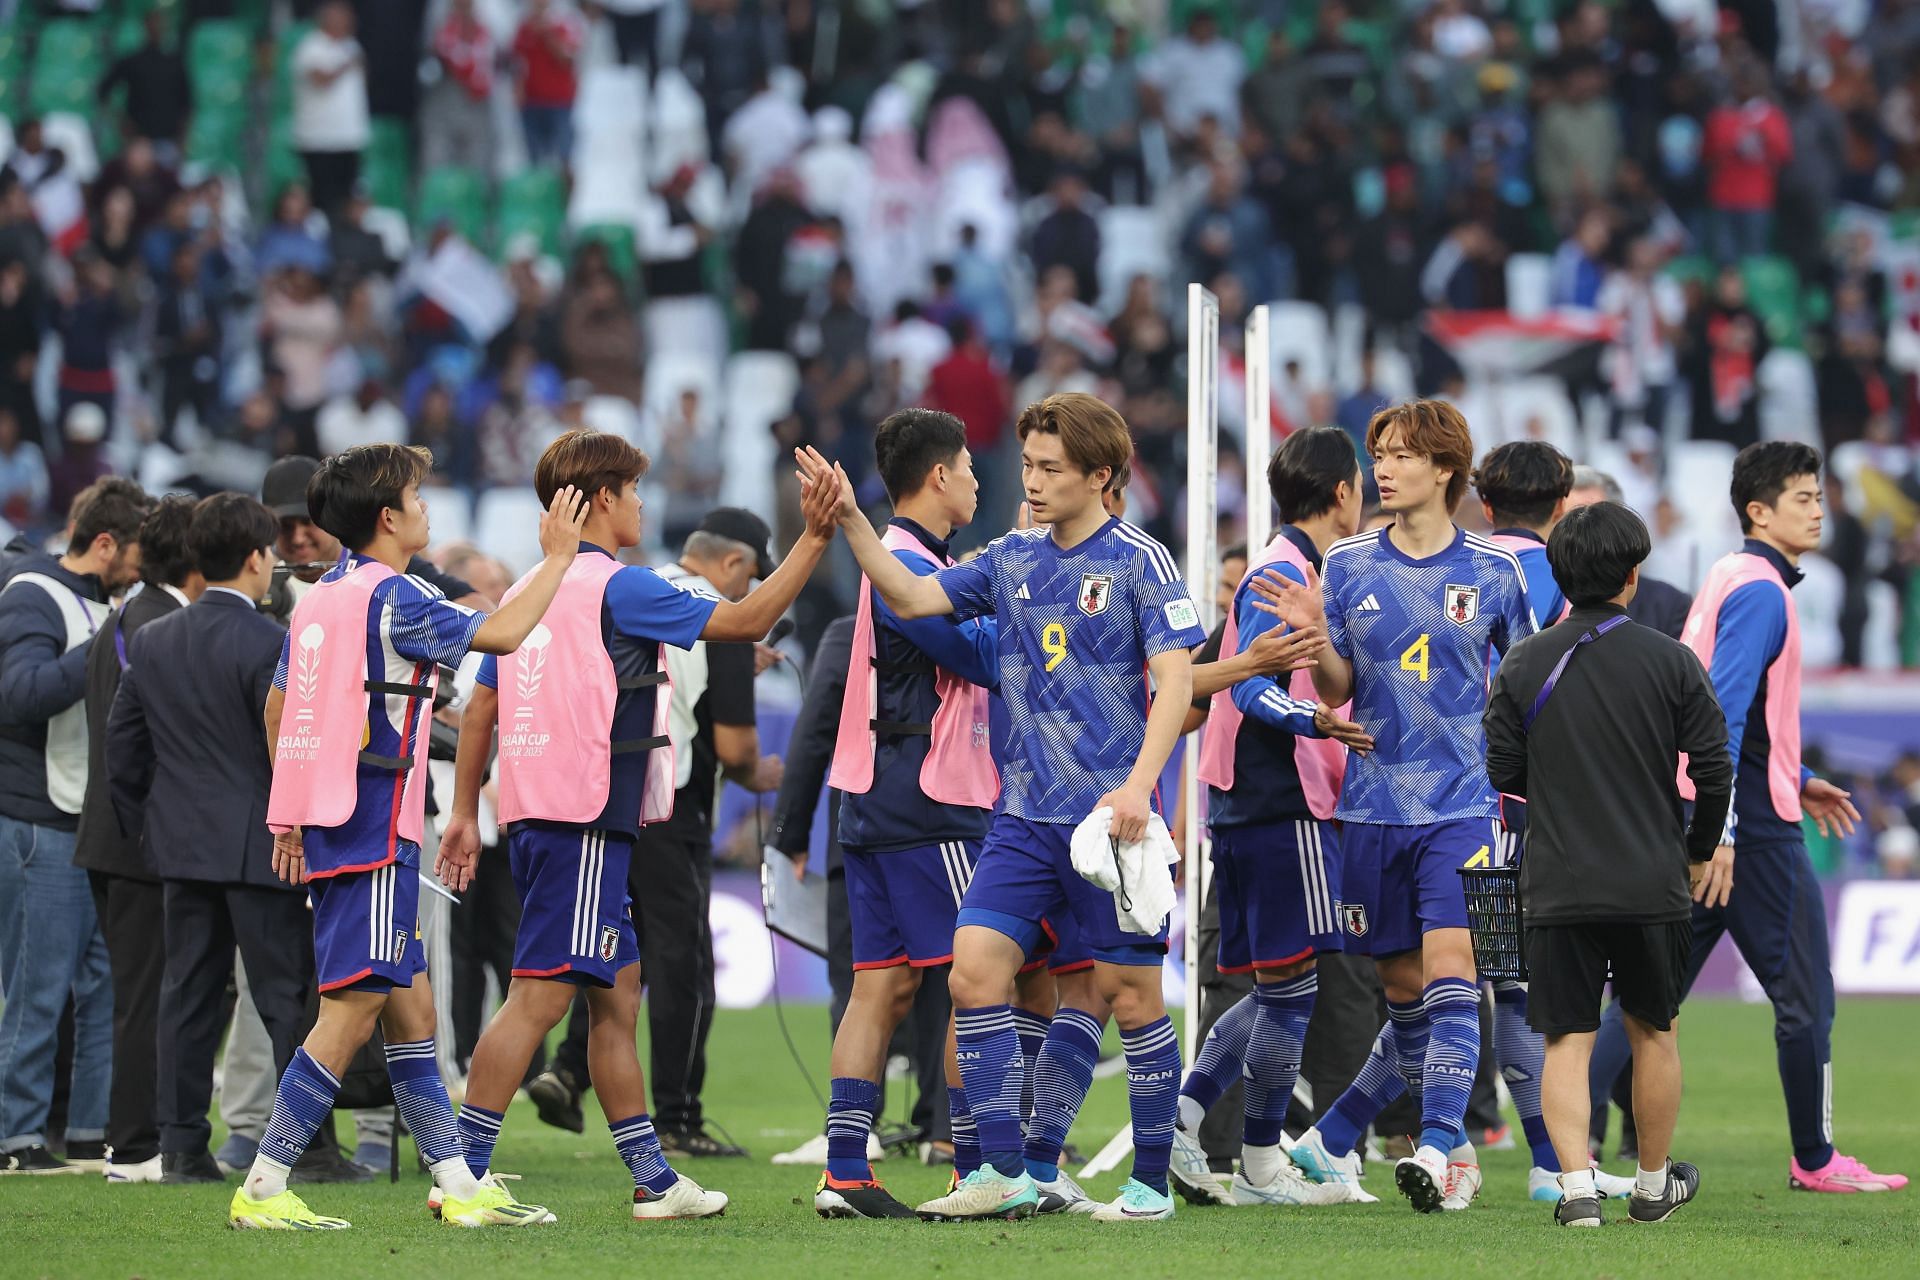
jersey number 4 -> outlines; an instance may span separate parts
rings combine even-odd
[[[1046,625],[1043,630],[1041,640],[1042,649],[1049,655],[1044,671],[1051,672],[1063,662],[1068,655],[1066,627],[1062,623],[1054,622]]]
[[[1416,673],[1420,682],[1429,681],[1430,635],[1424,633],[1400,655],[1400,666],[1402,670]]]

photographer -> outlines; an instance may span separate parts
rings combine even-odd
[[[1512,647],[1500,666],[1484,718],[1490,780],[1500,791],[1527,799],[1530,829],[1520,875],[1530,989],[1529,1024],[1547,1038],[1542,1110],[1563,1171],[1555,1221],[1564,1226],[1598,1227],[1603,1222],[1588,1155],[1588,1068],[1609,970],[1633,1041],[1635,1111],[1640,1145],[1639,1174],[1628,1208],[1635,1222],[1661,1221],[1697,1194],[1699,1170],[1667,1158],[1680,1102],[1681,1070],[1673,1026],[1683,989],[1691,938],[1689,882],[1705,875],[1731,801],[1733,779],[1723,715],[1699,661],[1679,643],[1626,617],[1651,545],[1646,526],[1624,506],[1605,501],[1570,513],[1552,533],[1547,552],[1553,575],[1573,606],[1567,620]],[[1699,797],[1690,829],[1675,781],[1683,752]]]

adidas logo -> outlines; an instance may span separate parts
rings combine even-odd
[[[1370,594],[1356,606],[1354,612],[1380,611],[1382,607],[1374,594]]]
[[[1027,584],[1023,582],[1019,587],[1015,593],[1014,598],[1023,601],[1030,601],[1031,599]]]

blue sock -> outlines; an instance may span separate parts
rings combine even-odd
[[[876,1083],[859,1078],[835,1077],[830,1082],[831,1091],[826,1130],[828,1141],[827,1171],[835,1179],[841,1181],[871,1181],[873,1174],[867,1157],[868,1139],[880,1100],[880,1088]]]
[[[290,1168],[299,1158],[330,1114],[341,1083],[301,1047],[295,1053],[279,1083],[269,1122],[258,1146],[259,1157]]]
[[[1536,1167],[1559,1173],[1561,1167],[1548,1134],[1542,1113],[1541,1080],[1544,1064],[1544,1038],[1526,1024],[1528,992],[1519,982],[1494,982],[1494,1026],[1496,1062],[1510,1092]]]
[[[1127,1061],[1128,1091],[1134,1143],[1133,1178],[1164,1195],[1168,1193],[1167,1174],[1176,1116],[1181,1062],[1177,1036],[1169,1017],[1163,1016],[1151,1024],[1121,1033]]]
[[[1019,1111],[1021,1082],[1018,1041],[1009,1004],[954,1010],[958,1065],[979,1136],[983,1160],[1007,1177],[1017,1177],[1023,1172],[1021,1123]]]
[[[1480,994],[1477,984],[1461,978],[1437,979],[1424,990],[1423,1003],[1432,1032],[1423,1071],[1421,1145],[1451,1151],[1460,1133],[1478,1066],[1480,1047]]]
[[[1316,1123],[1322,1140],[1331,1155],[1344,1156],[1352,1152],[1366,1128],[1385,1107],[1405,1093],[1406,1086],[1400,1070],[1397,1044],[1398,1026],[1391,1018],[1380,1032],[1369,1055],[1355,1079]]]
[[[484,1176],[488,1170],[492,1154],[500,1134],[505,1115],[464,1103],[457,1116],[457,1127],[468,1168],[476,1179]]]
[[[1256,985],[1253,997],[1257,1013],[1247,1052],[1243,1143],[1266,1148],[1279,1144],[1291,1096],[1300,1071],[1304,1039],[1317,995],[1317,972],[1311,971],[1280,983]]]
[[[1431,1032],[1431,1025],[1423,1002],[1417,999],[1407,1003],[1388,1002],[1389,1020],[1395,1031],[1394,1043],[1397,1067],[1407,1090],[1417,1096],[1421,1093]]]
[[[948,1085],[950,1134],[954,1149],[954,1167],[962,1179],[981,1166],[981,1152],[977,1128],[962,1088]]]
[[[1242,1074],[1256,1017],[1254,996],[1250,993],[1225,1011],[1209,1030],[1181,1089],[1181,1099],[1195,1102],[1202,1114],[1211,1109]],[[1197,1127],[1189,1123],[1189,1130]]]
[[[1063,1007],[1052,1021],[1034,1072],[1034,1105],[1024,1150],[1026,1166],[1032,1177],[1051,1182],[1058,1178],[1058,1163],[1068,1133],[1091,1086],[1103,1030],[1102,1022],[1082,1010]]]
[[[1021,1114],[1023,1121],[1032,1116],[1034,1108],[1035,1073],[1039,1056],[1052,1020],[1036,1013],[1016,1006],[1012,1010],[1012,1018],[1022,1057],[1022,1083]]]
[[[432,1038],[420,1041],[385,1044],[385,1057],[397,1107],[424,1160],[430,1165],[463,1157],[462,1145],[446,1087],[439,1073]]]
[[[608,1123],[618,1152],[632,1173],[636,1188],[643,1188],[655,1194],[663,1193],[678,1180],[678,1176],[666,1163],[650,1116],[644,1112],[629,1118]]]

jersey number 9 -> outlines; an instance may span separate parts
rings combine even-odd
[[[1422,633],[1417,640],[1404,651],[1400,657],[1400,666],[1402,670],[1416,673],[1420,682],[1427,682],[1429,678],[1430,634]]]
[[[1044,669],[1048,672],[1054,671],[1067,657],[1067,641],[1065,625],[1059,622],[1054,622],[1046,625],[1043,630],[1041,640],[1042,647],[1049,657]]]

